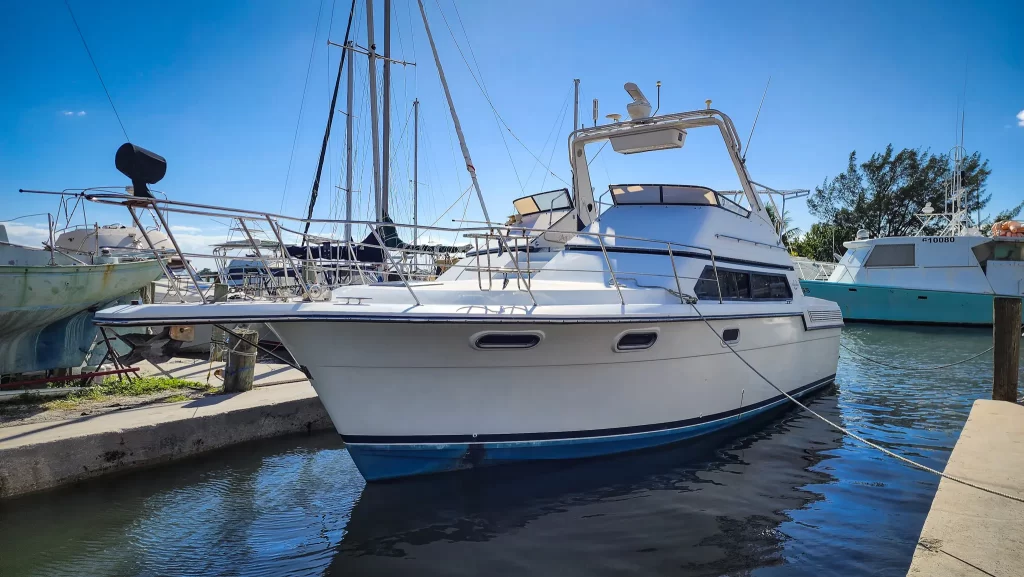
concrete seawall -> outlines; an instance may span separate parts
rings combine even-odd
[[[307,382],[270,386],[239,394],[212,396],[187,402],[130,409],[64,421],[37,423],[0,428],[0,499],[51,488],[117,471],[164,462],[243,442],[294,433],[334,428],[318,397]]]
[[[942,478],[923,527],[908,576],[927,576],[1024,575],[1024,503],[986,492]],[[1024,498],[1024,406],[1002,401],[980,400],[975,402],[967,422],[945,468],[945,473],[1018,498]]]

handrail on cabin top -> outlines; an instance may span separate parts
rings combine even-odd
[[[131,208],[159,205],[163,211],[213,217],[228,218],[241,221],[264,221],[268,223],[278,242],[285,246],[279,231],[286,230],[276,220],[284,220],[301,223],[340,224],[351,224],[367,226],[373,233],[388,260],[417,305],[422,305],[410,281],[410,275],[403,274],[399,265],[394,259],[390,252],[404,253],[404,249],[386,247],[384,240],[378,232],[378,227],[410,228],[414,226],[391,222],[330,219],[306,219],[260,211],[222,207],[162,199],[146,199],[118,193],[93,193],[84,195],[87,200],[104,204],[120,205]],[[578,231],[573,234],[573,238],[594,238],[602,253],[610,276],[611,283],[615,288],[621,304],[625,306],[625,300],[607,249],[605,239],[638,241],[644,243],[665,245],[668,251],[679,298],[684,303],[688,302],[682,293],[674,259],[678,258],[672,251],[673,247],[703,251],[709,255],[718,287],[719,301],[722,302],[720,282],[714,250],[707,247],[633,236],[589,231]],[[496,239],[499,234],[514,239],[513,233],[528,239],[545,233],[523,227],[493,224],[486,227],[462,227],[458,228],[418,225],[419,230],[463,233],[474,239]],[[519,244],[507,245],[510,252],[514,252],[518,287],[527,291],[536,307],[537,302],[532,292],[529,279],[524,277],[518,265]],[[293,271],[306,300],[313,300],[306,282],[298,266],[289,254],[285,260]],[[189,277],[196,278],[187,259],[188,253],[182,252],[173,239],[173,231],[165,230],[178,256],[189,270]],[[338,242],[351,248],[364,245],[346,240]],[[195,286],[198,293],[203,294],[201,288]],[[529,252],[530,244],[523,247]],[[418,254],[426,252],[419,249]]]

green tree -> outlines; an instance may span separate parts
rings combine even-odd
[[[791,249],[792,245],[800,237],[801,229],[791,226],[792,222],[789,211],[784,211],[781,220],[777,217],[776,212],[773,206],[769,204],[766,206],[767,212],[772,223],[780,234],[784,246]]]
[[[858,164],[856,150],[850,154],[846,171],[817,187],[807,202],[810,212],[824,223],[835,227],[837,244],[851,240],[857,229],[866,229],[875,237],[914,235],[920,228],[921,223],[917,216],[928,202],[938,211],[942,211],[952,174],[949,156],[945,154],[933,155],[928,150],[904,149],[895,154],[891,144],[881,153],[875,153],[865,162]],[[990,173],[987,160],[983,160],[976,151],[965,159],[962,168],[962,180],[967,199],[966,208],[974,215],[989,204],[991,195],[985,193],[985,184]],[[923,230],[924,234],[935,234],[937,227]]]
[[[996,222],[998,222],[1015,219],[1024,208],[1024,202],[1021,202],[1020,204],[1000,212],[995,217],[983,218],[980,224],[981,232],[986,236],[991,236],[991,225]]]
[[[842,255],[845,251],[842,243],[853,238],[855,233],[832,224],[816,223],[811,226],[809,231],[798,238],[794,239],[789,246],[791,252],[798,256],[818,261],[828,262],[837,260],[835,255]]]

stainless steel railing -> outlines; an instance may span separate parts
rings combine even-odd
[[[388,246],[381,234],[381,227],[393,227],[397,230],[411,229],[415,226],[389,222],[305,219],[265,212],[159,199],[141,198],[117,193],[101,192],[85,194],[89,201],[126,207],[138,225],[137,209],[150,209],[159,222],[166,222],[165,212],[186,214],[232,220],[242,232],[253,254],[230,258],[258,263],[272,278],[248,283],[261,289],[250,291],[250,297],[315,300],[314,294],[323,294],[322,282],[329,287],[353,283],[356,278],[362,283],[395,278],[404,286],[417,306],[423,304],[416,290],[417,283],[433,279],[439,268],[460,267],[476,273],[480,291],[494,290],[494,278],[504,276],[507,282],[514,275],[517,290],[526,292],[534,305],[538,303],[531,286],[533,277],[544,268],[534,268],[531,253],[536,241],[547,232],[490,223],[485,226],[456,228],[418,225],[419,233],[457,233],[473,242],[458,253],[465,262],[450,263],[451,251],[408,246]],[[684,292],[681,279],[701,279],[679,276],[676,258],[691,257],[696,253],[710,260],[718,290],[718,301],[723,301],[715,253],[710,248],[642,237],[586,231],[573,232],[575,239],[589,242],[600,250],[604,265],[602,269],[575,270],[559,266],[560,272],[607,273],[622,306],[626,305],[623,280],[631,279],[640,286],[635,277],[640,276],[671,280],[668,285],[659,287],[678,297],[685,304],[696,298]],[[376,244],[362,243],[343,238],[329,244],[329,248],[344,248],[343,254],[353,258],[360,246],[382,250],[384,263],[368,263],[349,258],[307,258],[295,257],[288,251],[282,232],[295,232],[280,222],[366,226]],[[609,253],[609,245],[622,246],[624,241],[633,249],[637,243],[666,251],[672,274],[616,270]],[[197,293],[208,300],[189,258],[225,258],[223,254],[212,255],[184,252],[170,230],[164,229]],[[284,273],[279,282],[262,248],[268,245],[253,234],[252,222],[268,227],[278,251],[272,259],[281,263]],[[152,253],[160,262],[168,278],[175,279],[164,260],[168,251],[156,249],[140,225]],[[493,245],[509,258],[498,262],[492,257]],[[293,291],[289,286],[291,278],[295,279]],[[343,275],[347,282],[337,282]]]

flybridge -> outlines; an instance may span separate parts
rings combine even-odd
[[[580,223],[587,226],[597,218],[598,209],[593,196],[593,188],[585,146],[607,140],[616,152],[631,154],[680,148],[684,145],[687,131],[695,128],[718,127],[741,185],[743,194],[752,208],[752,212],[767,221],[768,217],[755,186],[747,172],[741,153],[739,136],[731,119],[723,113],[709,107],[701,110],[658,116],[646,116],[650,111],[650,105],[633,83],[627,83],[625,89],[635,100],[627,106],[631,120],[576,130],[571,135],[569,145],[570,162],[573,167],[573,184]]]

